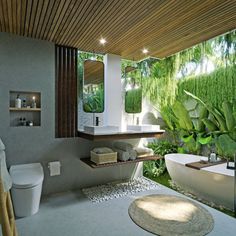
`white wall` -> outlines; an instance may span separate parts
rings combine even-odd
[[[106,54],[104,58],[105,72],[105,103],[104,120],[104,124],[107,125],[113,125],[121,127],[122,111],[122,95],[121,74],[121,60],[120,56],[110,54]]]

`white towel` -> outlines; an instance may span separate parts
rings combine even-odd
[[[128,161],[130,157],[130,156],[129,152],[126,152],[122,150],[114,148],[114,151],[116,151],[118,155],[118,160],[123,161]]]
[[[131,144],[124,142],[118,141],[113,143],[113,147],[124,151],[127,152],[128,152],[132,150],[133,150],[133,146]]]
[[[143,147],[135,147],[134,149],[137,153],[138,155],[151,154],[149,155],[153,154],[153,150],[149,148]]]
[[[135,150],[131,150],[127,153],[129,153],[129,159],[131,160],[135,160],[137,157],[137,152]]]

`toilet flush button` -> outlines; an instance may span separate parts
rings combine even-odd
[[[61,173],[60,167],[61,169],[61,163],[58,161],[52,161],[54,162],[50,162],[49,161],[48,166],[50,172],[50,176],[56,176],[61,174],[60,171]]]

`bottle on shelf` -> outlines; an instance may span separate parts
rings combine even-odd
[[[26,126],[27,125],[26,118],[22,117],[24,118],[20,117],[19,120],[19,126]]]
[[[24,125],[22,126],[26,126],[27,125],[26,118],[23,118],[22,124]]]
[[[28,120],[26,123],[27,126],[31,126],[32,128],[33,124],[33,121]]]
[[[23,100],[22,98],[22,107],[25,108],[27,107],[26,101],[25,97]]]
[[[20,116],[18,125],[21,126],[22,126],[22,118]]]
[[[17,108],[21,108],[21,101],[20,96],[21,95],[17,94],[17,98],[15,100],[15,107]]]
[[[36,108],[37,107],[35,95],[34,97],[33,95],[32,100],[32,108]]]
[[[216,153],[212,152],[210,155],[210,162],[216,162],[217,160]]]

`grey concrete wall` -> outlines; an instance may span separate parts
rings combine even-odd
[[[96,143],[79,138],[69,139],[55,139],[55,85],[54,44],[48,42],[21,37],[4,33],[0,33],[0,136],[6,146],[7,165],[41,162],[44,168],[45,178],[43,186],[43,193],[46,194],[69,190],[117,180],[131,177],[136,169],[136,165],[126,165],[109,168],[103,168],[94,170],[87,166],[78,159],[88,156],[91,148],[97,146],[109,145],[109,143]],[[9,120],[9,90],[18,91],[37,91],[41,92],[41,127],[10,127]],[[49,161],[53,161],[58,160],[62,163],[61,176],[49,177],[49,171],[47,167]]]

